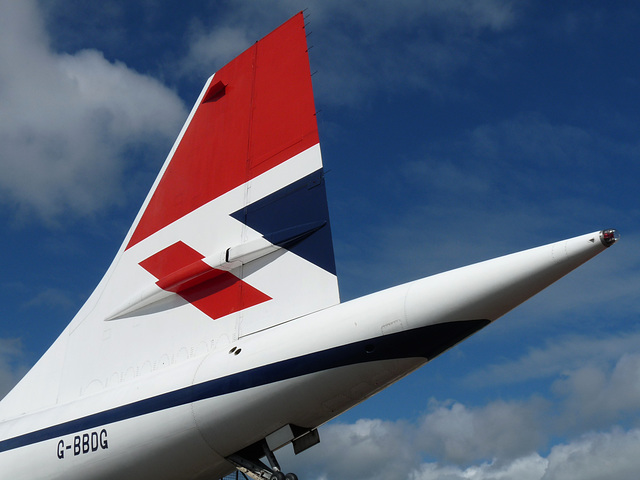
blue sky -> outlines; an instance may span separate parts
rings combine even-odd
[[[640,43],[640,8],[628,2],[547,2],[487,0],[345,2],[336,0],[257,2],[0,1],[0,392],[2,396],[49,346],[93,290],[112,259],[207,76],[302,8],[308,8],[313,78],[341,292],[346,299],[473,262],[608,227],[620,229],[621,242],[557,284],[417,372],[321,429],[322,443],[300,456],[283,454],[281,460],[306,479],[573,479],[636,478],[640,463],[640,300],[640,202],[636,184],[640,175],[640,68],[635,47]]]

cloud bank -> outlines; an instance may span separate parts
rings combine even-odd
[[[89,215],[106,207],[123,201],[123,176],[135,158],[133,152],[158,143],[167,144],[169,139],[175,136],[186,114],[183,104],[176,94],[155,79],[135,72],[122,63],[107,61],[99,50],[85,50],[72,54],[61,54],[51,50],[36,2],[1,0],[0,5],[0,86],[0,200],[16,209],[36,214],[45,221],[55,221],[64,214],[75,216]]]
[[[640,426],[637,418],[640,411],[640,354],[613,352],[614,338],[605,338],[600,341],[579,338],[538,350],[513,363],[506,371],[519,370],[526,376],[534,363],[549,365],[557,361],[565,370],[542,371],[555,379],[550,392],[534,394],[523,400],[494,400],[477,406],[451,400],[441,401],[431,398],[418,418],[392,421],[379,419],[360,419],[353,423],[333,423],[321,428],[321,444],[298,457],[283,458],[282,463],[311,479],[341,480],[349,478],[431,480],[492,480],[517,478],[535,480],[602,479],[606,478],[627,479],[636,478],[640,459],[634,452],[640,447]],[[577,358],[575,362],[564,363],[559,358],[564,347]],[[518,380],[507,375],[504,381],[513,383]],[[591,351],[592,362],[587,359],[586,349]]]

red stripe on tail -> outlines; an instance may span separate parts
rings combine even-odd
[[[127,246],[129,248],[182,217],[232,189],[267,171],[319,142],[302,13],[298,14],[218,71],[196,111]]]

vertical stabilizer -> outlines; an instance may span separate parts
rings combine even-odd
[[[121,248],[100,285],[53,346],[0,406],[0,417],[6,417],[64,402],[137,378],[164,367],[199,356],[242,337],[340,302],[339,298],[303,17],[300,13],[220,69],[208,80]]]

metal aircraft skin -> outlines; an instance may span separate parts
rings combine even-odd
[[[599,231],[453,270],[340,304],[303,19],[301,12],[229,63],[208,80],[115,259],[90,298],[40,360],[0,404],[0,478],[14,480],[215,479],[239,469],[250,477],[279,480],[286,478],[272,452],[292,442],[296,454],[320,441],[316,428],[403,377],[493,321],[617,241],[615,230]]]

